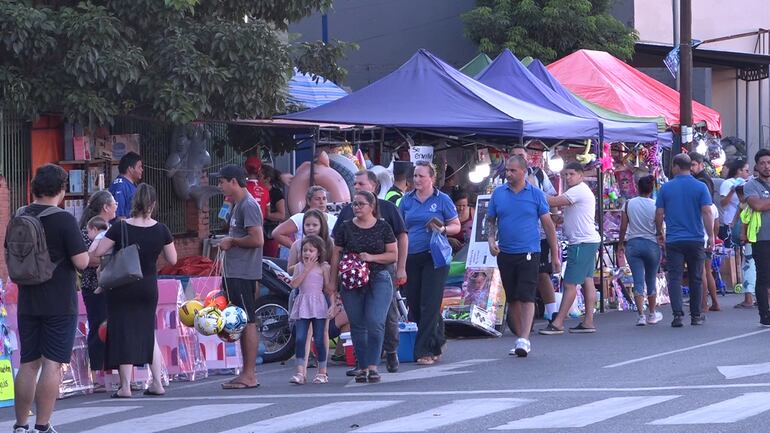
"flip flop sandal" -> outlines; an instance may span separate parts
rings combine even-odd
[[[593,327],[587,327],[582,324],[584,323],[581,323],[576,326],[572,328],[568,329],[570,333],[595,333],[597,328]]]
[[[258,383],[254,385],[249,385],[239,381],[231,380],[233,381],[226,382],[221,385],[222,389],[229,390],[233,390],[250,389],[257,388],[261,385]]]
[[[368,374],[368,370],[363,369],[365,370],[360,370],[355,376],[355,382],[358,383],[365,383],[367,382]]]
[[[419,365],[431,365],[435,363],[433,357],[429,356],[425,357],[423,357],[418,359],[416,362]]]

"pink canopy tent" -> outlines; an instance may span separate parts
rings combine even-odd
[[[633,116],[663,116],[668,127],[675,127],[679,125],[679,92],[637,70],[606,52],[583,49],[569,55],[549,65],[548,70],[558,81],[573,93],[590,102],[607,109]],[[721,134],[721,120],[718,112],[693,100],[693,123],[703,123],[711,133]]]

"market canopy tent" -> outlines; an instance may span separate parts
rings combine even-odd
[[[599,120],[603,126],[605,140],[612,142],[632,142],[649,143],[657,140],[657,124],[649,122],[624,122],[601,118],[574,98],[567,98],[551,89],[531,73],[513,54],[510,50],[504,49],[493,62],[476,77],[478,81],[509,95],[527,102],[561,113],[586,118]]]
[[[599,136],[599,121],[575,117],[548,110],[514,98],[480,83],[458,71],[425,50],[420,49],[410,60],[390,74],[362,89],[340,99],[307,111],[280,116],[280,118],[319,122],[363,124],[399,128],[410,128],[491,136],[563,139],[584,139]]]
[[[602,107],[618,112],[635,116],[663,116],[669,127],[679,125],[679,93],[630,66],[606,52],[583,49],[569,55],[549,65],[548,70],[560,83],[576,95]],[[721,133],[721,120],[718,112],[693,100],[693,123],[704,123],[708,130],[715,133]]]
[[[484,53],[481,53],[458,70],[470,77],[474,77],[490,64],[492,63],[492,59],[488,55]]]
[[[307,109],[314,108],[327,103],[338,99],[347,95],[347,92],[332,82],[321,77],[315,82],[310,74],[301,74],[296,67],[294,73],[288,84],[289,90],[289,102]]]

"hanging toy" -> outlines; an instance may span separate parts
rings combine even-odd
[[[592,153],[589,153],[591,149],[591,140],[586,140],[586,146],[583,153],[576,157],[577,161],[584,165],[587,165],[596,160],[596,155]]]
[[[603,144],[603,155],[600,160],[602,172],[606,173],[612,170],[614,162],[613,161],[610,144],[608,141]]]

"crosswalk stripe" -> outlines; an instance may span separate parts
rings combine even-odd
[[[369,433],[384,432],[421,432],[477,418],[501,411],[514,408],[528,403],[533,400],[511,398],[493,398],[489,399],[478,399],[456,400],[452,403],[412,415],[374,424],[355,430],[355,432],[365,432]]]
[[[141,408],[141,406],[120,406],[98,407],[90,407],[76,408],[57,410],[52,415],[51,423],[56,426],[98,417],[131,410]],[[11,430],[16,421],[7,421],[0,423],[0,431],[4,431]],[[29,420],[30,425],[34,423],[34,415]]]
[[[269,406],[271,403],[256,403],[254,404],[222,404],[198,405],[142,417],[137,417],[119,422],[101,426],[83,433],[105,433],[125,431],[132,432],[152,433],[194,424],[203,421],[249,411]]]
[[[333,421],[390,406],[402,401],[344,401],[331,403],[295,413],[264,420],[227,431],[225,433],[244,433],[263,432],[277,433],[289,431],[293,431],[311,426]]]
[[[770,392],[758,392],[754,393],[747,393],[738,397],[716,403],[690,411],[654,421],[648,424],[655,425],[703,424],[715,424],[736,422],[757,415],[770,409]]]
[[[504,425],[492,428],[494,430],[543,429],[548,428],[572,428],[583,427],[618,416],[629,412],[660,403],[679,397],[678,395],[663,396],[614,397],[567,409],[550,412],[542,415],[514,421]]]

